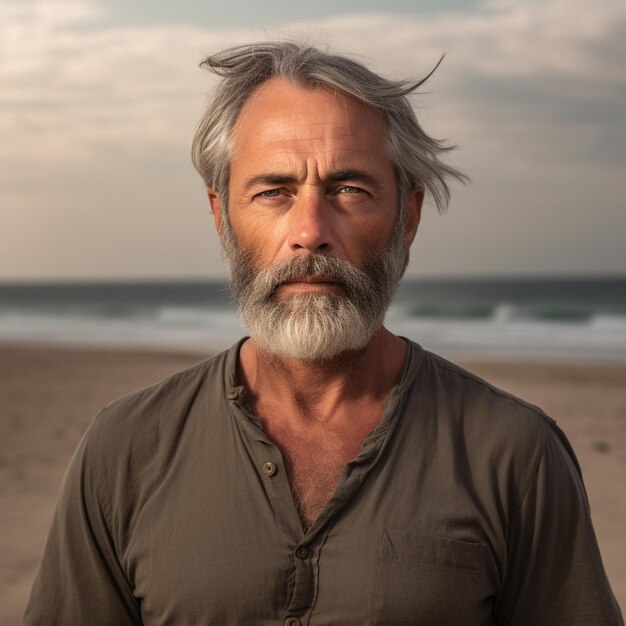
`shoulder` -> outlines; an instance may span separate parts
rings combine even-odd
[[[92,444],[120,447],[120,434],[126,440],[131,439],[138,433],[144,436],[149,432],[155,432],[159,430],[163,416],[167,416],[168,421],[177,421],[186,417],[195,402],[204,397],[215,399],[222,395],[226,373],[226,363],[230,349],[198,363],[186,369],[176,373],[156,383],[128,394],[113,401],[103,408],[93,422],[88,431],[88,438]]]
[[[102,409],[90,425],[79,448],[81,463],[87,479],[91,477],[94,487],[99,484],[109,489],[112,483],[139,480],[150,483],[149,477],[157,475],[179,443],[183,433],[190,433],[224,413],[220,410],[224,402],[224,391],[229,357],[234,347],[153,384],[115,400]]]
[[[424,351],[420,372],[421,384],[431,388],[434,392],[428,396],[436,400],[439,406],[443,405],[453,418],[474,423],[482,429],[486,427],[504,428],[510,436],[511,432],[523,433],[535,437],[540,437],[552,431],[556,422],[539,407],[512,394],[492,384],[473,373],[431,352]]]
[[[66,490],[77,490],[83,494],[92,515],[98,510],[103,514],[118,546],[125,545],[126,530],[132,526],[132,521],[168,473],[177,454],[186,452],[190,444],[201,438],[200,433],[215,431],[214,424],[226,414],[223,408],[226,404],[224,389],[234,348],[226,351],[172,375],[161,381],[113,401],[98,414],[88,429],[75,453],[66,477]]]
[[[537,475],[540,464],[548,452],[554,451],[569,464],[578,469],[574,454],[565,436],[553,420],[540,408],[492,384],[437,355],[424,351],[411,395],[415,409],[428,423],[434,447],[445,452],[446,458],[462,459],[475,478],[487,486],[497,484],[502,492],[513,489],[515,501],[517,505]]]

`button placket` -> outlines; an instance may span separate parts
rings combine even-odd
[[[302,622],[302,614],[310,611],[315,594],[315,590],[314,559],[310,558],[314,553],[312,547],[300,546],[294,550],[293,554],[294,558],[295,574],[294,584],[288,609],[292,615],[296,614]]]
[[[293,577],[293,585],[290,590],[288,603],[281,623],[296,626],[304,626],[308,622],[316,592],[315,586],[316,576],[316,538],[321,528],[308,532],[305,540],[291,491],[280,450],[268,438],[255,420],[255,416],[249,412],[245,404],[240,401],[245,392],[243,388],[231,387],[228,391],[240,391],[235,400],[229,400],[229,408],[236,419],[236,423],[245,439],[250,458],[259,480],[258,485],[265,493],[274,513],[274,519],[279,530],[284,534],[286,545],[291,547],[291,572],[285,572],[289,577]]]

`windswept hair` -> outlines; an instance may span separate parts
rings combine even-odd
[[[220,196],[223,211],[226,211],[232,146],[232,133],[241,108],[254,91],[266,81],[274,77],[284,78],[306,88],[323,88],[344,93],[383,113],[388,125],[388,154],[396,170],[398,189],[398,201],[402,216],[410,189],[421,187],[430,192],[440,213],[446,209],[451,197],[447,179],[451,177],[463,181],[467,178],[457,170],[441,161],[441,155],[454,148],[427,135],[418,122],[407,96],[421,87],[437,68],[441,60],[427,76],[417,81],[389,80],[371,71],[359,62],[344,56],[330,54],[312,46],[288,41],[249,44],[230,48],[208,57],[200,65],[222,77],[211,103],[198,123],[192,145],[192,161],[208,188],[214,189]]]

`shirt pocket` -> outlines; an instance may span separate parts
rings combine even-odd
[[[378,558],[373,581],[371,612],[371,624],[376,626],[391,625],[457,626],[482,623],[477,598],[477,586],[484,566],[486,546],[480,543],[468,542],[404,531],[399,529],[383,528],[379,544]]]

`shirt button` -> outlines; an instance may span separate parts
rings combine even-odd
[[[227,398],[231,400],[236,400],[239,396],[239,390],[236,388],[232,388],[228,391],[227,395]]]
[[[301,559],[306,559],[308,555],[308,549],[305,547],[299,547],[296,551],[296,556]]]
[[[298,619],[294,617],[288,617],[283,621],[284,626],[301,626],[301,621]]]
[[[262,468],[263,473],[267,476],[270,477],[274,476],[278,472],[278,468],[277,467],[274,463],[270,462],[265,462]]]

